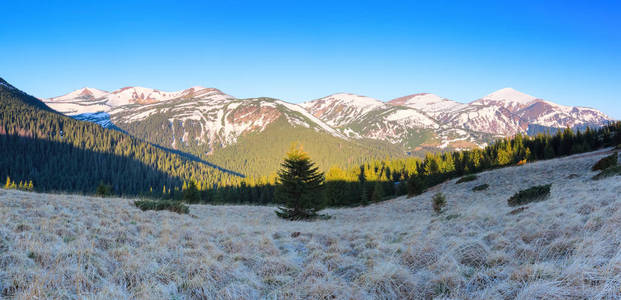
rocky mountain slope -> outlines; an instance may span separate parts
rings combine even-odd
[[[520,133],[527,133],[529,126],[538,125],[553,128],[560,128],[586,126],[600,126],[606,124],[611,118],[594,109],[583,107],[570,107],[557,104],[525,94],[510,88],[505,88],[474,101],[448,114],[445,121],[453,126],[469,129],[475,131],[505,136]]]
[[[291,222],[277,218],[272,207],[191,205],[189,215],[139,210],[133,204],[133,199],[112,198],[106,199],[73,195],[40,194],[0,189],[0,296],[11,298],[69,298],[78,297],[111,299],[142,298],[270,299],[274,298],[325,299],[619,299],[620,265],[621,183],[618,176],[593,182],[590,167],[607,153],[596,152],[480,173],[475,181],[459,184],[454,179],[410,199],[404,197],[363,207],[324,210],[333,218],[311,222]],[[539,184],[552,184],[550,197],[544,201],[529,204],[518,209],[507,206],[507,200],[513,193]],[[438,191],[447,196],[447,208],[443,214],[435,214],[431,200]],[[474,193],[472,187],[489,183],[489,190]]]
[[[333,126],[345,135],[354,138],[365,138],[379,140],[401,145],[410,150],[418,149],[425,147],[438,149],[453,148],[471,148],[480,146],[492,139],[482,133],[475,133],[465,129],[446,125],[441,117],[443,112],[450,110],[450,102],[427,105],[442,100],[438,97],[418,97],[417,101],[422,99],[426,102],[408,101],[413,99],[397,99],[387,103],[368,97],[341,93],[300,104],[311,113],[320,119]]]

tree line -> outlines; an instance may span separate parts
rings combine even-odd
[[[554,134],[544,133],[532,137],[519,134],[511,138],[500,139],[483,149],[476,149],[464,151],[429,153],[423,158],[413,157],[398,159],[375,160],[350,168],[344,168],[334,165],[325,174],[325,187],[323,195],[316,195],[325,200],[325,205],[335,207],[344,206],[363,205],[384,200],[395,196],[420,194],[426,189],[450,179],[487,170],[541,160],[556,158],[596,150],[604,147],[621,145],[621,122],[616,122],[598,129],[587,128],[583,131],[575,131],[567,128]],[[239,184],[210,189],[201,184],[192,186],[197,189],[197,196],[191,202],[215,203],[264,204],[277,203],[274,192],[278,184],[275,175],[259,179],[247,178]],[[187,186],[178,193],[166,194],[165,198],[183,200]]]

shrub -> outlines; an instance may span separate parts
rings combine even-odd
[[[527,162],[527,160],[525,159],[521,160],[517,163],[517,166],[521,166],[526,164]]]
[[[478,177],[476,175],[472,174],[473,175],[467,175],[459,179],[456,183],[457,184],[473,181],[477,179]]]
[[[617,165],[618,161],[618,153],[614,153],[610,155],[605,157],[600,160],[592,167],[592,171],[604,170],[610,167],[615,166]]]
[[[432,197],[432,206],[435,212],[437,213],[441,213],[443,208],[446,206],[446,198],[442,193],[438,193]]]
[[[598,180],[618,175],[621,175],[621,166],[615,166],[607,168],[596,175],[591,179],[595,180]]]
[[[481,185],[475,186],[472,190],[476,192],[476,191],[480,191],[487,190],[489,188],[489,184],[483,184]]]
[[[178,201],[166,200],[138,200],[134,202],[134,205],[143,211],[150,210],[157,210],[155,211],[166,210],[181,214],[185,214],[189,213],[189,207]]]
[[[107,184],[104,184],[104,182],[99,182],[101,183],[97,186],[95,194],[98,196],[103,197],[107,197],[112,195],[112,186]]]
[[[535,186],[530,188],[519,192],[514,195],[508,199],[508,206],[516,206],[525,204],[533,202],[542,201],[546,199],[550,195],[551,184],[547,184],[549,185]]]

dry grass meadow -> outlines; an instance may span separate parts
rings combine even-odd
[[[310,222],[291,222],[277,219],[273,207],[192,205],[190,215],[139,210],[132,205],[133,199],[106,199],[69,195],[40,194],[0,189],[0,298],[170,299],[492,299],[620,299],[621,293],[621,176],[592,182],[590,168],[605,152],[599,152],[485,172],[475,181],[459,184],[449,181],[418,197],[397,199],[366,207],[327,210],[333,219]],[[553,183],[551,197],[546,201],[529,204],[521,211],[507,205],[507,199],[517,191],[536,185]],[[448,205],[443,215],[434,214],[430,199],[438,190],[446,194]],[[473,187],[485,183],[491,185],[487,191],[473,192]]]

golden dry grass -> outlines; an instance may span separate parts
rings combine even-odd
[[[0,189],[0,297],[124,299],[128,298],[283,299],[309,298],[342,299],[416,299],[439,298],[479,299],[621,299],[621,176],[592,181],[590,168],[603,154],[534,163],[482,173],[476,181],[456,185],[453,180],[411,199],[400,198],[367,207],[327,210],[333,219],[313,222],[291,222],[277,219],[273,207],[192,205],[190,215],[137,210],[130,199],[106,199],[69,195],[39,194]],[[513,214],[506,200],[517,191],[533,186],[553,183],[551,198]],[[441,216],[432,212],[431,198],[438,191],[447,196],[447,209]],[[491,184],[487,191],[472,192],[472,188],[483,183]]]

